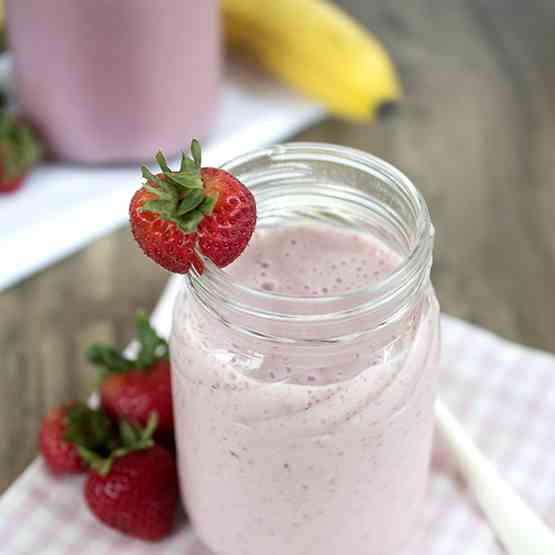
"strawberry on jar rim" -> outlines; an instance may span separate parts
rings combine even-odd
[[[192,159],[184,153],[179,171],[172,171],[168,166],[165,158],[161,152],[157,153],[156,159],[162,171],[155,175],[143,166],[143,176],[147,181],[132,197],[129,210],[131,228],[135,239],[146,255],[166,269],[175,273],[187,273],[193,264],[200,273],[203,268],[202,260],[199,255],[204,255],[220,268],[226,266],[235,260],[247,246],[256,225],[256,205],[253,195],[240,181],[224,170],[217,168],[201,167],[201,150],[198,141],[193,140],[191,146]]]

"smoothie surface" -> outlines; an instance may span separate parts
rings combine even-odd
[[[262,227],[257,229],[248,247],[242,254],[226,271],[235,279],[252,288],[288,295],[303,296],[317,296],[338,295],[369,286],[384,279],[401,263],[401,258],[376,237],[363,232],[343,229],[338,226],[319,224],[299,224],[270,229]]]

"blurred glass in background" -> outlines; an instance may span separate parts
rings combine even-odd
[[[175,154],[189,137],[204,137],[215,115],[217,103],[221,62],[219,0],[166,0],[162,3],[150,0],[6,0],[6,13],[9,44],[15,58],[15,73],[18,101],[23,115],[36,127],[48,144],[51,154],[60,159],[90,163],[150,160],[153,152],[161,148],[169,155]]]

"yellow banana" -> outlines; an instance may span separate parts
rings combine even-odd
[[[372,120],[378,111],[388,106],[400,98],[400,85],[395,69],[387,53],[378,40],[338,7],[326,0],[222,0],[226,43],[231,47],[243,51],[261,65],[306,95],[325,105],[331,112],[339,116],[356,120]]]

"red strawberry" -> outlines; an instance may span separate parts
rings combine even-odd
[[[22,185],[27,175],[21,175],[15,178],[11,179],[5,176],[5,171],[0,166],[0,193],[9,193],[14,192],[19,189]]]
[[[39,444],[40,450],[50,471],[57,474],[71,473],[80,472],[86,468],[79,454],[75,445],[64,438],[67,430],[67,407],[61,406],[51,409],[43,421],[39,437]]]
[[[150,413],[157,413],[158,431],[160,439],[169,440],[173,437],[173,420],[170,367],[167,342],[158,336],[149,323],[147,315],[139,311],[136,318],[136,333],[140,348],[136,357],[130,358],[108,345],[92,345],[87,352],[87,360],[100,367],[102,380],[100,386],[101,404],[105,411],[115,420],[125,419],[135,424],[146,426]]]
[[[156,194],[143,188],[136,192],[132,198],[130,206],[130,218],[134,237],[147,256],[168,270],[177,273],[187,273],[195,256],[194,247],[198,238],[195,233],[185,233],[173,222],[162,219],[156,211],[143,210],[144,205],[151,206],[153,202],[158,202]],[[162,173],[156,176],[162,178]]]
[[[112,374],[105,378],[100,387],[102,405],[106,412],[115,419],[120,419],[124,418],[138,424],[146,425],[148,413],[154,412],[158,414],[159,424],[158,428],[161,433],[173,433],[173,417],[171,395],[171,380],[169,359],[163,359],[144,369],[126,372],[125,374]]]
[[[0,110],[0,194],[13,192],[20,188],[31,166],[40,158],[42,151],[41,146],[33,131],[9,112]]]
[[[201,168],[200,144],[194,139],[191,145],[192,159],[183,154],[179,172],[170,170],[162,153],[156,156],[162,172],[154,175],[143,166],[143,176],[148,181],[134,195],[130,204],[130,222],[134,237],[147,256],[168,270],[177,273],[186,273],[194,263],[198,271],[202,273],[202,263],[198,261],[195,247],[218,266],[223,267],[234,261],[247,246],[256,224],[256,207],[253,195],[244,185],[224,170],[213,168]]]
[[[149,437],[154,429],[142,431],[123,423],[122,438],[126,438],[127,446],[114,452],[112,458],[107,461],[93,460],[93,468],[85,484],[84,493],[87,504],[95,516],[104,523],[124,533],[151,541],[159,540],[169,533],[172,527],[178,498],[178,485],[176,463],[170,453],[163,448],[152,443]]]
[[[231,175],[223,170],[214,168],[202,168],[201,173],[204,189],[208,195],[216,197],[217,201],[210,217],[204,217],[198,226],[199,246],[200,252],[209,258],[219,267],[225,267],[236,259],[246,247],[254,230],[256,219],[256,209],[253,195],[244,185]]]
[[[111,424],[108,418],[100,411],[91,409],[82,403],[71,403],[50,410],[43,422],[39,437],[39,444],[40,450],[49,469],[52,473],[59,474],[73,473],[82,471],[86,468],[79,451],[80,447],[94,449],[107,441],[111,434]]]

